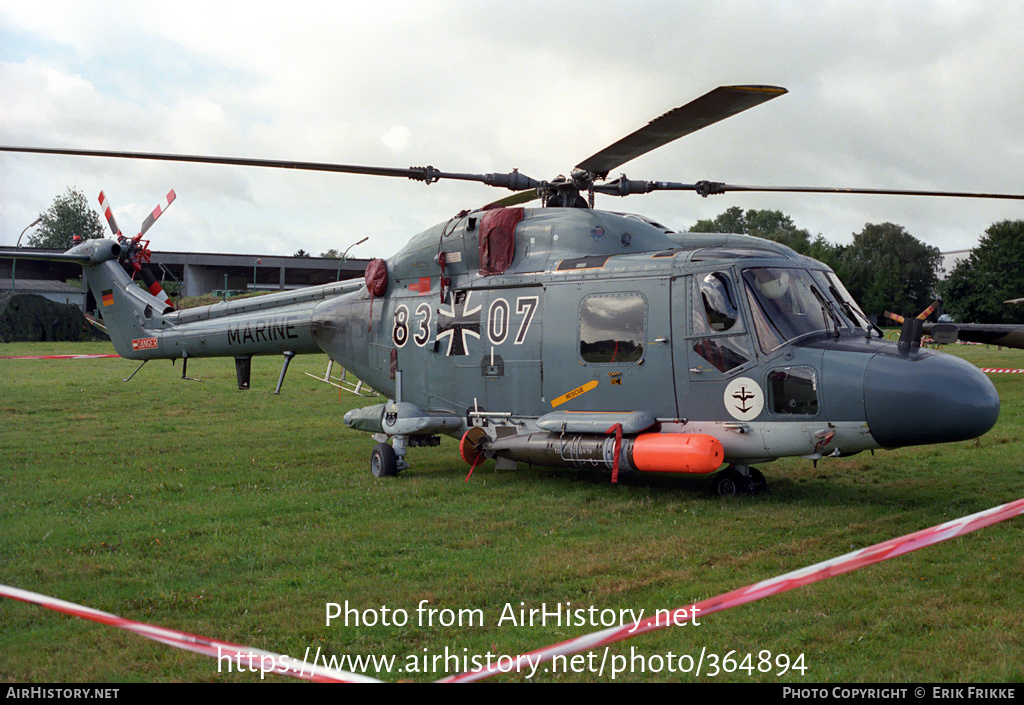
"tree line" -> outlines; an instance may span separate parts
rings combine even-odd
[[[700,220],[689,230],[693,232],[742,233],[773,240],[826,264],[834,270],[866,314],[878,321],[885,310],[915,316],[937,298],[942,298],[944,310],[960,322],[1024,323],[1024,307],[1005,305],[1004,301],[1024,297],[1024,267],[1019,266],[1024,250],[1024,220],[1002,221],[989,226],[968,258],[958,263],[950,273],[940,272],[941,256],[939,250],[914,237],[904,227],[894,223],[866,224],[862,230],[853,234],[853,242],[847,245],[830,242],[820,234],[812,237],[809,231],[796,226],[791,217],[780,211],[732,208],[712,219]]]

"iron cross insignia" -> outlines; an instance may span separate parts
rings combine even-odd
[[[472,336],[479,340],[481,324],[480,319],[481,305],[470,307],[470,292],[450,292],[447,298],[449,307],[442,306],[438,309],[439,317],[436,338],[438,342],[447,337],[446,356],[464,356],[468,354],[466,336]]]

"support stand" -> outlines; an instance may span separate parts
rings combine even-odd
[[[121,382],[127,382],[131,380],[142,368],[148,361],[148,359],[143,361],[135,371],[127,378],[123,378]]]
[[[238,389],[247,391],[250,387],[251,367],[251,355],[244,357],[235,357],[236,371],[236,377]]]
[[[286,373],[291,360],[295,357],[295,353],[291,351],[287,351],[283,352],[284,358],[283,366],[280,374],[275,393],[279,395],[283,382]]]

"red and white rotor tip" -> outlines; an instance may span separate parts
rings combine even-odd
[[[101,208],[113,234],[117,237],[122,237],[121,231],[117,225],[113,215],[112,210],[107,200],[103,191],[101,191],[99,195],[99,201]]]
[[[147,217],[143,223],[140,231],[140,235],[145,234],[148,230],[177,197],[173,189],[168,192],[165,198]]]

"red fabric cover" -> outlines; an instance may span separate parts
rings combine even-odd
[[[373,297],[378,297],[383,296],[387,288],[388,278],[386,263],[383,259],[373,259],[368,264],[365,271],[365,281],[367,288]]]
[[[383,296],[387,289],[388,277],[386,263],[383,259],[373,259],[368,264],[364,274],[365,280],[365,284],[370,294],[370,314],[367,328],[368,332],[372,330],[373,311],[373,301],[375,297]]]
[[[514,229],[524,215],[524,207],[498,208],[487,211],[481,219],[479,245],[480,262],[479,269],[481,275],[485,276],[503,273],[510,265],[514,257]]]

